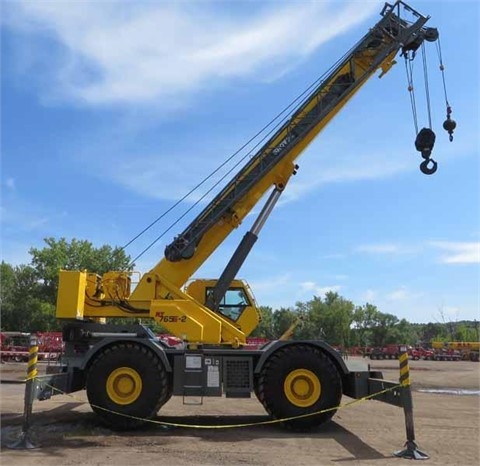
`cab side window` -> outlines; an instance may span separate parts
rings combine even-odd
[[[234,321],[238,320],[238,319],[246,307],[250,305],[248,298],[242,288],[231,288],[227,290],[227,291],[219,306],[219,312],[223,315]],[[207,293],[212,290],[210,288]]]

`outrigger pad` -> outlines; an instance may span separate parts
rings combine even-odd
[[[394,452],[394,456],[408,459],[421,460],[425,460],[430,459],[428,455],[418,449],[416,444],[412,441],[407,441],[405,445],[406,449]]]
[[[31,433],[27,430],[28,431],[22,431],[17,440],[12,443],[7,445],[7,448],[11,449],[20,450],[31,449],[35,449],[40,448],[40,445],[32,439]]]

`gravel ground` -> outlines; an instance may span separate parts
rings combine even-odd
[[[138,431],[123,433],[114,432],[102,426],[86,401],[85,392],[58,396],[46,401],[35,402],[33,409],[31,437],[41,447],[33,450],[11,450],[6,447],[19,436],[21,431],[24,396],[23,384],[3,383],[8,380],[21,380],[25,372],[25,364],[6,363],[1,365],[1,456],[2,464],[11,466],[30,465],[116,465],[152,464],[169,466],[222,465],[290,466],[295,465],[400,465],[408,460],[393,457],[392,452],[402,449],[406,439],[403,410],[375,401],[360,402],[339,410],[331,422],[317,430],[301,434],[289,432],[274,424],[235,428],[218,428],[213,426],[269,421],[268,417],[256,398],[244,399],[205,398],[202,405],[184,405],[181,397],[173,397],[159,412],[156,421],[193,425],[207,425],[213,428],[175,427],[154,423]],[[480,431],[480,364],[469,362],[410,361],[414,404],[415,433],[419,448],[430,455],[429,465],[480,465],[479,437]],[[372,368],[382,370],[386,379],[398,380],[398,361],[371,361]],[[456,393],[464,389],[469,395],[428,393],[430,389],[446,389]],[[344,403],[352,400],[344,398]]]

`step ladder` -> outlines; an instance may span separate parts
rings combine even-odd
[[[204,385],[204,356],[200,353],[196,352],[194,353],[187,353],[184,355],[183,386],[183,405],[203,405]]]

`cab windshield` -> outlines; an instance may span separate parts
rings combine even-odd
[[[242,288],[230,288],[226,291],[225,295],[221,301],[218,310],[221,314],[236,322],[246,307],[250,305],[250,301]],[[207,290],[207,295],[214,289],[209,287]]]

